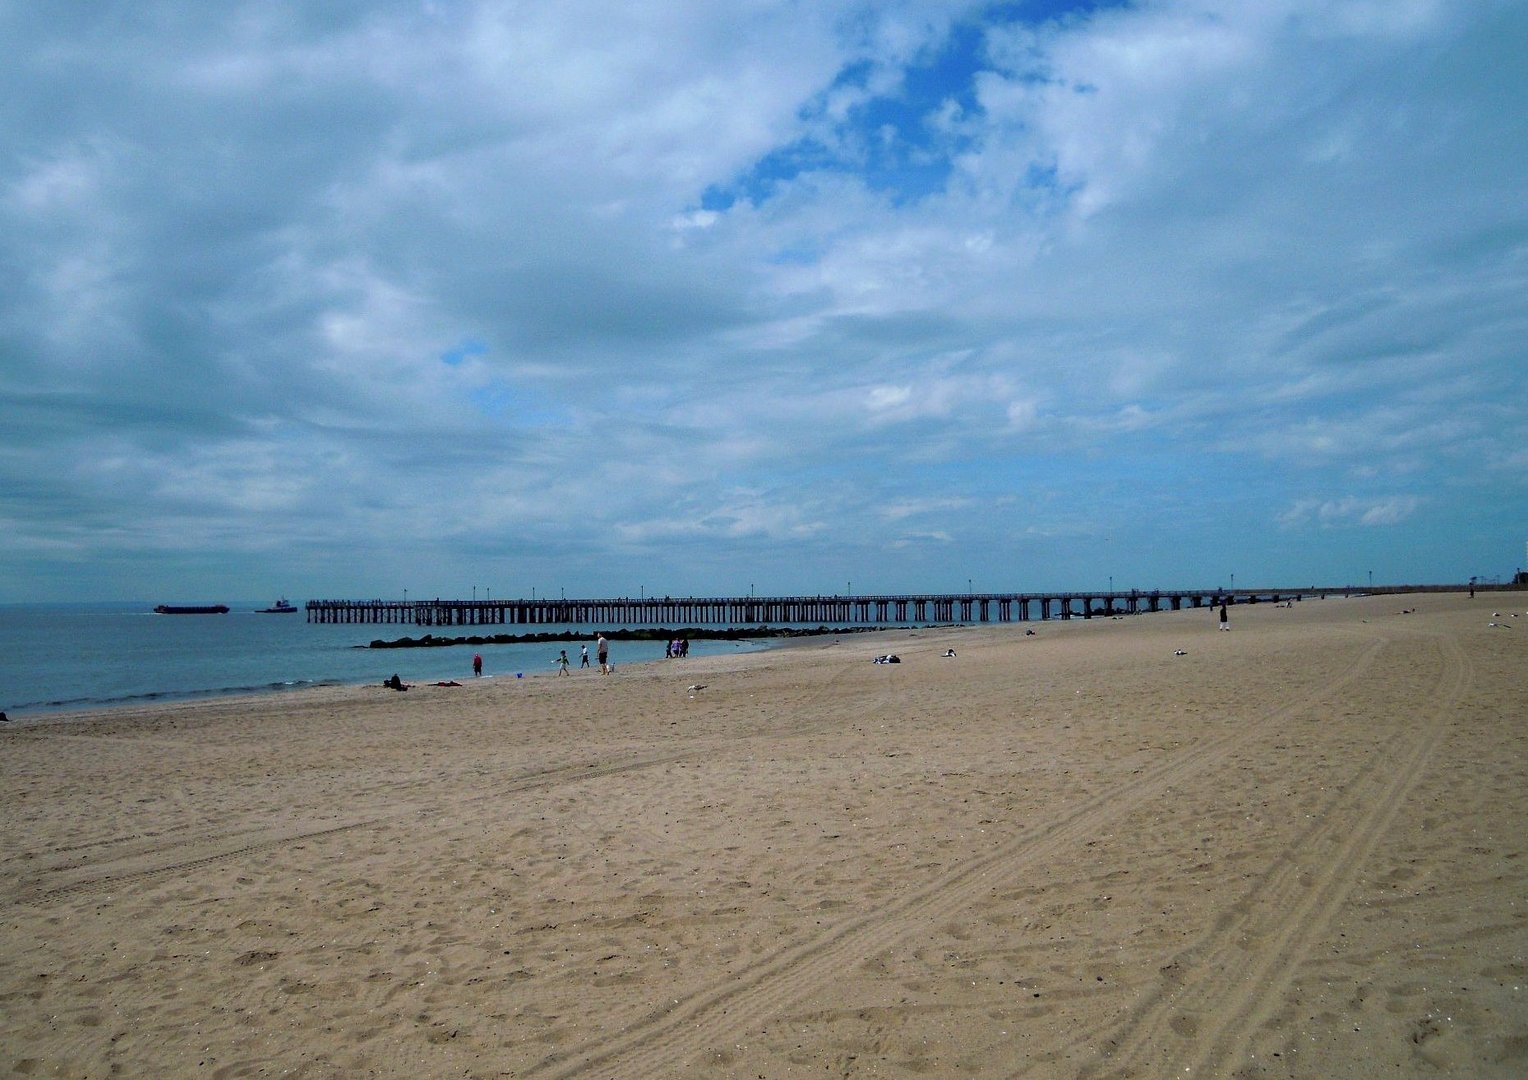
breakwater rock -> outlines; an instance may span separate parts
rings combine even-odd
[[[870,632],[892,628],[884,626],[868,626],[799,628],[760,626],[748,628],[674,628],[619,629],[605,632],[604,636],[610,641],[668,641],[676,639],[699,640],[728,640],[732,641],[848,634]],[[442,647],[466,645],[476,646],[502,644],[590,642],[597,636],[590,632],[561,631],[520,634],[502,634],[449,637],[429,634],[392,640],[375,639],[367,645],[358,645],[353,648],[385,649]]]

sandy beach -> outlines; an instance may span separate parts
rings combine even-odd
[[[1523,1077],[1528,1067],[1528,597],[1520,593],[1331,599],[1233,608],[1227,634],[1209,609],[1121,618],[847,635],[777,650],[446,687],[346,688],[13,723],[0,733],[0,1070],[33,1076],[561,1077]]]

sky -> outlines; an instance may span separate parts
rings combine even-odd
[[[59,6],[0,0],[0,601],[360,598],[974,592],[1507,580],[1525,562],[1528,510],[1528,7],[1515,0],[1013,0],[665,0],[434,0],[142,0]]]

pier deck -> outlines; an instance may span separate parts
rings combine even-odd
[[[420,626],[557,625],[648,626],[870,625],[982,623],[1101,617],[1232,604],[1293,602],[1309,597],[1391,591],[1353,588],[1227,590],[1223,589],[1091,591],[1041,593],[929,594],[842,596],[716,597],[659,597],[584,599],[430,600],[310,600],[305,604],[308,622],[330,624],[404,624]]]

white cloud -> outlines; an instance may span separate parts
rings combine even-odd
[[[912,388],[908,386],[879,386],[870,388],[867,397],[867,406],[872,412],[883,413],[894,411],[905,411],[905,407],[913,398]]]
[[[731,493],[717,505],[697,509],[693,516],[675,516],[626,522],[617,527],[617,535],[626,543],[645,545],[675,542],[725,542],[752,539],[786,541],[807,539],[824,532],[824,522],[814,520],[794,502],[761,494]]]
[[[1422,498],[1408,495],[1373,499],[1346,496],[1334,499],[1301,499],[1280,516],[1280,523],[1287,527],[1297,527],[1313,523],[1323,528],[1369,527],[1398,525],[1414,515],[1422,505]]]
[[[963,512],[969,510],[974,504],[974,500],[967,497],[940,497],[934,496],[915,499],[900,499],[879,508],[879,514],[884,520],[894,522],[910,518]]]
[[[74,209],[93,201],[101,188],[104,170],[110,166],[107,156],[97,150],[85,151],[79,148],[64,148],[55,156],[45,161],[25,163],[24,170],[11,185],[8,197],[15,203],[17,210],[30,214],[47,214],[56,210]]]
[[[1523,506],[1519,447],[1528,443],[1522,154],[1528,85],[1512,52],[1525,16],[1511,3],[1162,0],[1044,25],[985,25],[975,81],[908,99],[974,3],[668,4],[660,10],[593,0],[534,6],[486,3],[341,7],[141,5],[113,40],[15,9],[0,17],[19,61],[0,74],[8,164],[0,166],[0,392],[13,434],[0,451],[0,527],[20,538],[93,513],[104,552],[146,543],[130,515],[190,522],[196,496],[245,529],[280,515],[321,565],[386,534],[408,550],[393,562],[457,567],[508,550],[519,565],[568,560],[615,574],[661,557],[736,579],[714,559],[776,557],[783,573],[881,556],[911,578],[935,570],[917,551],[952,544],[989,564],[1035,566],[1012,546],[1085,570],[1094,530],[1086,510],[1059,536],[1030,517],[1055,492],[1143,520],[1216,468],[1257,496],[1220,511],[1229,528],[1259,537],[1270,505],[1299,525],[1431,530],[1434,562],[1470,523]],[[1196,551],[1173,537],[1142,546],[1163,576]],[[29,589],[40,564],[0,541],[0,565]],[[936,528],[891,542],[878,530],[948,509]],[[924,141],[889,168],[882,152],[912,134]],[[457,365],[439,359],[465,340],[483,346]],[[37,475],[60,475],[69,491],[43,491]],[[396,531],[428,505],[433,523]]]
[[[892,550],[901,550],[948,545],[955,542],[955,538],[947,531],[928,531],[923,532],[904,534],[892,540],[890,546]]]

